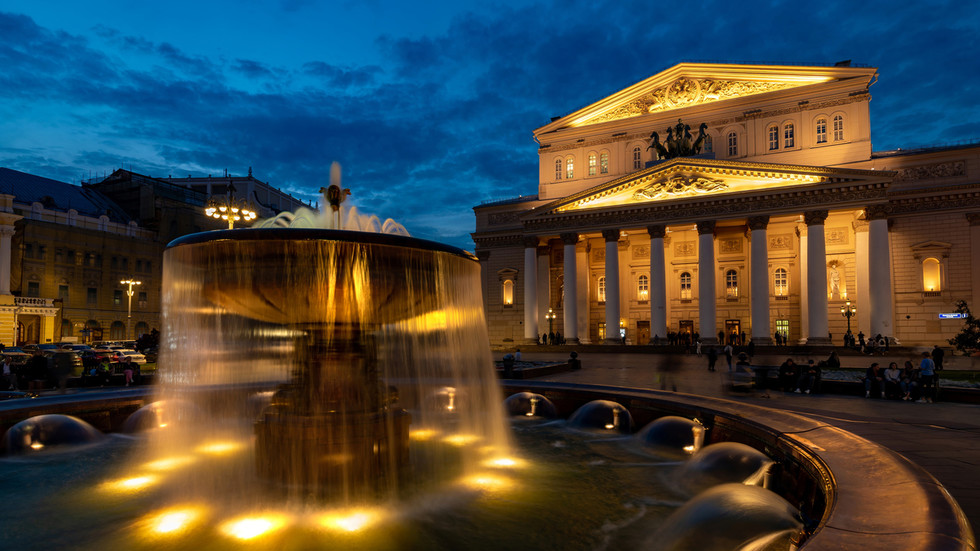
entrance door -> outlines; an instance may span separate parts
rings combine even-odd
[[[741,332],[740,323],[739,319],[725,320],[725,327],[726,343],[734,345],[744,344],[739,341],[739,337]]]
[[[636,344],[644,345],[648,343],[650,339],[650,321],[637,321],[637,338],[638,340]]]

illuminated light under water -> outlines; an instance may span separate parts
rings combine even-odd
[[[525,461],[511,457],[498,457],[496,458],[490,459],[483,462],[484,467],[499,468],[505,469],[518,468],[525,466]]]
[[[226,522],[220,527],[220,531],[226,535],[233,538],[244,541],[253,540],[270,534],[284,527],[289,521],[287,516],[280,514],[270,514],[258,516],[246,517]]]
[[[449,444],[459,447],[467,446],[476,442],[481,439],[479,436],[471,434],[456,434],[444,437],[442,441]]]
[[[38,450],[44,448],[44,444],[40,442],[34,442],[30,444],[31,449]]]
[[[157,534],[164,535],[173,535],[184,532],[201,523],[205,513],[204,507],[200,506],[186,506],[188,507],[175,508],[169,509],[155,514],[146,520],[150,531]]]
[[[104,483],[102,487],[105,491],[122,492],[132,492],[144,489],[156,484],[160,479],[154,475],[145,475],[147,476],[132,477]]]
[[[351,533],[360,531],[376,524],[383,519],[383,515],[379,510],[365,509],[337,511],[322,514],[316,519],[319,526],[332,530]]]
[[[515,484],[512,479],[489,473],[481,473],[475,475],[467,476],[461,480],[461,484],[466,487],[474,490],[487,491],[497,491],[507,489]]]
[[[195,451],[206,454],[215,455],[227,455],[243,449],[245,444],[233,441],[218,441],[200,445],[195,450]]]
[[[193,456],[173,456],[152,461],[144,464],[144,468],[155,471],[167,471],[177,469],[191,464],[197,461]]]

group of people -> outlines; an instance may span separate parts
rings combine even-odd
[[[827,359],[816,362],[810,359],[805,367],[798,364],[790,357],[780,365],[777,378],[779,388],[786,392],[809,394],[817,391],[824,370],[831,369],[839,369],[841,364],[837,352],[833,351]]]
[[[849,331],[844,334],[843,341],[845,348],[855,349],[864,354],[874,355],[877,354],[883,355],[889,351],[889,337],[878,334],[871,338],[867,338],[861,330],[856,337]]]
[[[863,380],[866,398],[870,398],[872,394],[879,395],[883,399],[890,397],[908,401],[915,401],[921,403],[933,403],[936,397],[938,372],[942,369],[943,352],[937,345],[932,352],[923,352],[921,361],[917,367],[912,361],[906,361],[903,368],[899,368],[897,362],[891,362],[886,369],[882,369],[877,362],[873,362],[867,369]]]
[[[566,342],[564,336],[559,332],[550,332],[548,333],[543,333],[539,342],[539,344],[546,345],[564,345]]]

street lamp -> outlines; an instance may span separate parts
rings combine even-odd
[[[847,319],[847,333],[851,333],[851,318],[856,315],[856,307],[853,307],[850,300],[847,300],[844,306],[842,306],[840,310],[842,315]]]
[[[553,334],[553,322],[556,318],[556,314],[554,312],[552,308],[549,308],[549,312],[545,316],[548,321],[549,327],[549,336]]]
[[[228,229],[234,229],[234,223],[240,220],[249,221],[254,220],[257,216],[252,205],[246,201],[242,200],[236,200],[234,197],[235,188],[233,183],[230,183],[228,188],[226,197],[222,198],[213,195],[209,200],[205,211],[207,216],[223,220],[228,222]]]
[[[121,280],[121,284],[128,285],[127,295],[128,297],[127,320],[127,336],[131,334],[131,309],[132,297],[134,296],[133,285],[141,285],[141,281],[137,281],[130,279],[125,280]]]

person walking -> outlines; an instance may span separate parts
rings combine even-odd
[[[733,348],[732,344],[727,344],[724,348],[724,352],[729,372],[733,372],[733,366],[732,362],[733,358]]]
[[[930,352],[923,352],[920,364],[919,376],[922,396],[918,402],[923,403],[933,403],[935,391],[935,364],[931,356]]]
[[[16,374],[14,371],[12,363],[12,357],[8,355],[3,358],[3,374],[4,380],[9,384],[9,390],[17,390],[18,387]]]
[[[944,351],[938,346],[940,345],[935,345],[931,353],[931,357],[934,363],[936,371],[941,371],[943,368]]]
[[[715,366],[718,356],[716,348],[712,346],[709,346],[707,351],[708,371],[712,372],[716,371]]]
[[[702,344],[700,340],[696,340],[696,353],[698,357],[702,357]]]

